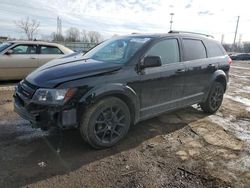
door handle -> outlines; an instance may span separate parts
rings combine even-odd
[[[178,73],[184,73],[185,71],[185,69],[179,69],[175,72]]]
[[[30,59],[37,59],[34,57],[30,57]]]

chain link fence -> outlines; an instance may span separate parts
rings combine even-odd
[[[93,43],[79,42],[56,42],[63,45],[71,49],[72,50],[78,52],[76,51],[81,51],[85,53],[97,45],[97,43]]]

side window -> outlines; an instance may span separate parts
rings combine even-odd
[[[175,63],[180,61],[179,48],[177,39],[167,39],[162,41],[161,41],[156,44],[150,49],[149,50],[146,54],[146,56],[160,56],[162,61],[162,64],[166,64]]]
[[[36,50],[37,46],[35,45],[19,45],[15,46],[13,49],[12,47],[13,53],[11,54],[36,54]]]
[[[187,61],[193,60],[206,58],[207,57],[206,52],[205,46],[201,40],[189,39],[183,39],[183,46],[184,56],[184,60]]]
[[[209,58],[210,57],[214,57],[221,56],[225,55],[224,50],[223,52],[222,47],[219,46],[221,45],[216,42],[208,41],[205,42],[207,49]]]
[[[41,46],[40,53],[41,54],[63,54],[61,50],[59,48],[52,46]]]

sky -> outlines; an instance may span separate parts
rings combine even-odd
[[[132,33],[165,33],[169,31],[170,25],[170,13],[174,13],[173,20],[173,30],[199,32],[213,35],[219,42],[224,34],[224,43],[231,43],[233,42],[237,19],[240,15],[240,19],[237,38],[236,41],[250,41],[250,17],[249,8],[250,2],[246,0],[154,0],[0,0],[0,36],[6,36],[20,38],[26,36],[15,26],[14,21],[29,17],[40,22],[39,34],[36,38],[49,38],[52,32],[56,32],[56,20],[59,15],[62,21],[62,29],[64,33],[70,27],[75,27],[80,30],[97,31],[101,33],[105,39],[115,35],[124,35]]]

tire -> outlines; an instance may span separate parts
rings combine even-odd
[[[83,114],[82,119],[80,126],[80,131],[83,138],[88,143],[93,147],[97,149],[107,148],[113,146],[123,138],[127,133],[129,129],[130,125],[130,112],[128,107],[123,101],[118,98],[114,97],[109,97],[99,101],[88,108],[86,112]]]
[[[200,104],[202,110],[206,113],[212,114],[216,112],[220,107],[222,103],[223,99],[223,97],[225,89],[221,82],[215,82],[214,83],[211,88],[208,96],[205,102]]]

